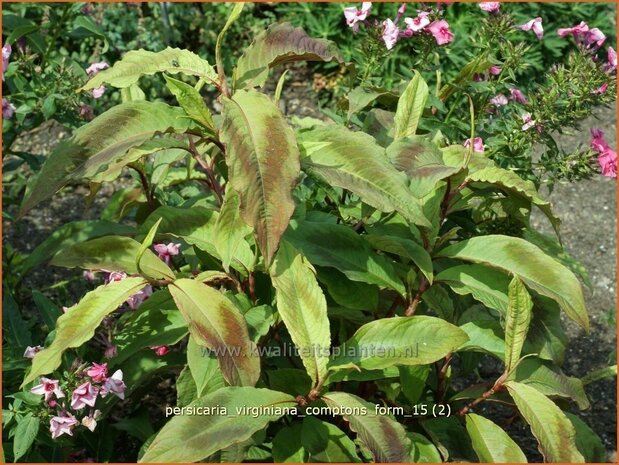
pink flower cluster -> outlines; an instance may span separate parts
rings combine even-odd
[[[617,155],[616,150],[612,149],[604,139],[604,131],[597,129],[592,129],[591,131],[592,139],[591,146],[598,154],[597,160],[600,166],[602,175],[615,179],[617,178]]]
[[[537,38],[540,40],[543,38],[544,32],[542,24],[542,17],[538,17],[531,20],[526,23],[517,27],[524,31],[533,31]]]
[[[99,72],[109,67],[109,64],[105,62],[97,62],[91,64],[86,70],[88,77],[91,78]],[[106,89],[104,85],[92,90],[92,96],[96,99],[100,98],[104,93]]]
[[[594,47],[598,48],[602,46],[606,39],[606,37],[600,29],[596,28],[590,28],[583,20],[579,24],[569,28],[561,28],[557,30],[557,34],[561,37],[572,36],[576,41],[585,45],[588,47]]]
[[[172,256],[177,256],[180,252],[180,248],[181,244],[177,243],[170,243],[166,244],[157,244],[153,246],[154,250],[157,252],[159,258],[167,264],[169,264]]]
[[[485,149],[485,146],[481,137],[474,137],[472,146],[474,152],[483,153]],[[471,140],[470,138],[465,141],[463,145],[467,148],[471,147]]]
[[[65,394],[60,388],[59,380],[42,377],[39,385],[33,387],[30,392],[43,396],[45,401],[50,408],[58,407],[57,414],[50,419],[50,430],[53,440],[64,434],[73,435],[73,429],[80,424],[93,431],[101,414],[99,410],[94,409],[98,397],[105,398],[108,394],[113,394],[124,400],[124,392],[126,387],[123,381],[123,371],[118,370],[108,377],[107,363],[100,364],[94,363],[85,372],[77,375],[90,377],[89,379],[74,388],[71,394],[69,407],[65,404],[59,407],[58,401],[65,398]],[[76,418],[75,413],[90,406],[90,412],[82,417],[81,421]]]

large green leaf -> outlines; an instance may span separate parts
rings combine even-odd
[[[107,236],[76,244],[64,250],[50,261],[51,265],[70,268],[77,267],[92,270],[120,271],[130,274],[138,273],[136,258],[140,249],[140,243],[128,237],[116,236]],[[141,260],[141,270],[149,277],[155,279],[164,279],[173,280],[175,276],[172,270],[150,250],[145,250]]]
[[[385,252],[395,254],[413,261],[431,284],[433,281],[433,266],[430,254],[419,244],[412,240],[395,236],[383,235],[367,235],[363,237],[376,249]]]
[[[259,246],[265,261],[265,266],[269,266],[276,251],[281,237],[287,227],[295,207],[291,192],[297,182],[300,172],[299,153],[294,134],[279,110],[268,97],[255,91],[238,91],[231,99],[223,98],[223,120],[220,132],[221,141],[226,145],[226,161],[229,169],[230,185],[240,194],[241,208],[241,215],[245,222],[254,228]]]
[[[298,61],[336,61],[342,64],[343,60],[335,44],[328,40],[310,38],[303,29],[295,27],[288,23],[281,23],[270,26],[267,30],[260,33],[240,58],[234,73],[235,79],[235,88],[262,87],[268,78],[269,69],[281,64]]]
[[[20,209],[21,216],[33,207],[53,194],[71,180],[79,180],[92,178],[98,173],[107,170],[108,166],[124,156],[129,149],[140,145],[157,134],[168,131],[185,132],[191,123],[182,110],[165,104],[142,101],[135,101],[121,104],[113,107],[76,131],[72,137],[59,143],[47,159],[36,179],[27,192]]]
[[[407,292],[392,264],[386,257],[376,254],[366,241],[348,227],[342,225],[304,221],[293,221],[285,237],[293,246],[301,251],[313,265],[333,267],[345,274],[350,280],[363,282],[393,289],[403,295]]]
[[[357,433],[358,439],[368,448],[376,462],[408,462],[411,443],[403,426],[389,416],[376,413],[376,406],[354,395],[343,392],[329,392],[322,398],[329,407],[335,411],[342,412],[342,416],[349,422],[350,429]]]
[[[512,195],[522,197],[538,207],[549,219],[557,233],[559,232],[560,219],[554,215],[550,203],[542,199],[532,181],[523,179],[519,176],[515,172],[497,167],[487,167],[468,174],[466,180],[473,183],[479,183],[490,184]]]
[[[218,291],[195,280],[187,279],[179,279],[168,287],[180,311],[188,324],[190,332],[198,343],[214,351],[218,358],[225,379],[232,385],[254,386],[260,374],[260,359],[255,351],[255,347],[249,338],[246,324],[242,315],[233,303]]]
[[[469,239],[449,246],[438,253],[439,256],[449,257],[483,264],[494,267],[519,276],[526,285],[539,293],[555,300],[571,319],[575,321],[588,331],[589,327],[589,322],[581,286],[574,274],[564,266],[543,253],[539,248],[520,238],[498,235],[489,235]]]
[[[357,367],[367,370],[380,369],[396,365],[422,365],[434,362],[454,351],[469,340],[467,335],[459,328],[441,319],[428,316],[413,316],[411,317],[396,317],[377,320],[364,325],[346,342],[339,349],[329,364],[329,369],[343,369]]]
[[[326,126],[302,133],[299,138],[304,151],[303,166],[306,171],[324,180],[330,185],[346,189],[358,196],[367,204],[383,212],[397,211],[410,221],[421,226],[429,226],[429,222],[423,215],[420,202],[407,187],[404,174],[396,170],[386,157],[384,151],[372,137],[362,132],[353,132],[341,126]]]
[[[497,359],[504,360],[505,352],[505,342],[503,338],[503,329],[497,320],[484,319],[468,321],[459,327],[469,336],[469,341],[460,347],[458,351],[480,351],[488,353],[496,357]]]
[[[426,83],[419,73],[415,70],[414,75],[399,100],[395,115],[395,139],[406,137],[414,136],[425,106],[429,94],[428,87]]]
[[[26,385],[40,376],[54,371],[60,365],[62,354],[66,349],[78,347],[93,337],[95,331],[105,317],[116,309],[130,297],[138,292],[149,283],[142,278],[138,277],[131,277],[102,286],[86,294],[79,303],[70,308],[56,321],[56,335],[51,345],[36,354],[32,361],[32,368],[23,381],[22,386]]]
[[[531,320],[533,303],[530,296],[525,286],[516,275],[509,284],[509,293],[508,298],[509,302],[508,309],[505,321],[505,365],[507,371],[511,371],[519,361],[522,350],[528,331]]]
[[[561,409],[544,395],[534,388],[521,383],[509,381],[505,385],[524,419],[530,425],[532,433],[538,441],[540,451],[547,462],[581,463],[585,461],[576,446],[575,430],[572,424]]]
[[[272,282],[276,290],[277,306],[279,314],[284,322],[293,341],[299,351],[302,361],[315,386],[321,384],[326,376],[331,342],[329,320],[327,316],[327,306],[325,297],[317,281],[313,267],[295,248],[283,240],[270,271]]]
[[[161,429],[140,460],[141,463],[164,462],[194,462],[202,460],[222,449],[249,439],[253,434],[275,420],[286,414],[286,410],[296,406],[296,401],[292,396],[280,392],[250,387],[226,387],[200,398],[192,403],[186,408],[196,410],[196,415],[179,415],[174,417]],[[262,412],[258,415],[251,415],[252,408]],[[212,414],[204,414],[206,408],[212,408]],[[227,413],[221,414],[221,408],[225,409]],[[197,409],[202,409],[202,414],[197,413]]]
[[[187,363],[194,381],[198,398],[217,390],[225,386],[225,382],[216,357],[209,353],[208,349],[199,345],[192,335],[189,339],[187,349]]]
[[[91,90],[107,84],[117,88],[126,88],[138,82],[143,75],[152,75],[159,72],[165,72],[169,74],[176,74],[181,73],[196,76],[208,82],[213,83],[217,82],[217,74],[212,66],[206,61],[191,51],[168,47],[164,50],[156,52],[147,51],[142,49],[127,52],[120,61],[118,61],[110,68],[102,71],[97,74],[84,85],[81,90]]]
[[[509,436],[506,432],[490,420],[476,414],[470,413],[466,416],[466,427],[472,441],[472,446],[482,463],[527,463],[527,458],[519,447]]]
[[[435,282],[445,282],[456,294],[465,295],[471,294],[477,300],[489,307],[498,310],[503,314],[506,314],[508,306],[508,290],[509,280],[508,276],[493,269],[482,265],[473,264],[469,265],[460,265],[448,268],[440,272],[435,278]]]
[[[214,244],[220,256],[224,268],[227,272],[233,259],[237,259],[240,263],[247,264],[253,263],[254,257],[251,248],[245,239],[246,236],[251,233],[251,228],[244,222],[240,216],[240,200],[238,194],[232,189],[228,189],[225,194],[224,202],[223,202],[220,213],[215,224],[214,235]]]

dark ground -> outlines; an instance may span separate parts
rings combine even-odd
[[[564,370],[568,375],[580,377],[596,369],[615,363],[616,337],[616,181],[599,176],[594,179],[573,184],[557,185],[549,198],[553,203],[555,211],[562,220],[562,238],[566,248],[572,256],[583,263],[588,270],[593,287],[591,291],[585,288],[585,296],[591,320],[591,333],[587,335],[569,320],[564,321],[570,340]],[[89,193],[84,186],[70,187],[35,209],[16,225],[3,220],[3,243],[9,243],[21,252],[29,252],[59,226],[73,220],[97,217],[115,187],[108,185],[99,192],[91,208],[84,211],[84,197]],[[616,379],[596,382],[586,387],[592,408],[578,414],[602,439],[609,455],[609,460],[616,461]],[[305,82],[298,69],[292,69],[282,99],[282,106],[289,115],[316,116],[316,95]],[[616,127],[615,108],[598,110],[595,117],[584,122],[582,130],[568,136],[558,136],[559,143],[565,147],[588,145],[590,141],[589,129],[594,127],[603,129],[611,146],[616,147]],[[64,279],[76,278],[76,272],[49,267],[42,267],[31,274],[25,283],[29,288],[43,289]],[[536,443],[525,424],[517,422],[509,426],[509,431],[532,461],[541,460]],[[27,137],[27,143],[34,153],[46,154],[62,134],[56,126]],[[78,278],[69,285],[69,294],[59,294],[54,290],[45,292],[60,305],[69,305],[85,291],[83,281]],[[551,233],[550,227],[539,214],[532,221],[543,232]],[[15,206],[5,206],[9,212],[15,213]],[[490,376],[493,367],[487,367]]]

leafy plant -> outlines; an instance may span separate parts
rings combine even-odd
[[[135,173],[135,183],[116,192],[100,219],[63,227],[7,271],[20,278],[43,262],[103,275],[106,280],[61,314],[53,303],[37,297],[48,316],[50,333],[44,347],[34,347],[31,331],[9,291],[3,304],[10,342],[18,348],[7,364],[24,379],[3,417],[15,446],[7,458],[66,460],[76,444],[103,461],[115,434],[107,426],[96,439],[85,430],[110,422],[120,399],[150,391],[162,372],[176,383],[176,404],[164,406],[168,421],[154,432],[147,415],[133,405],[132,417],[112,423],[115,431],[128,431],[141,446],[137,457],[141,462],[254,461],[390,462],[455,460],[522,461],[527,458],[516,442],[480,408],[487,402],[497,402],[529,424],[545,460],[555,462],[601,461],[598,449],[583,446],[583,438],[598,438],[583,422],[567,412],[569,405],[588,407],[583,381],[561,371],[565,346],[560,311],[588,332],[590,324],[573,262],[552,237],[540,248],[528,220],[532,209],[539,208],[559,231],[559,221],[532,183],[469,147],[448,142],[440,130],[429,130],[430,87],[419,72],[390,97],[396,111],[351,112],[358,125],[307,118],[286,119],[276,103],[282,86],[270,97],[262,89],[281,64],[308,60],[329,61],[351,70],[332,41],[314,38],[288,23],[274,24],[256,37],[231,70],[224,65],[223,52],[228,32],[242,13],[243,3],[236,4],[215,43],[215,65],[190,51],[171,47],[158,52],[135,50],[89,80],[81,89],[85,93],[104,86],[130,90],[136,98],[113,107],[77,130],[51,153],[22,201],[20,217],[70,183],[88,181],[93,189],[119,178],[126,168]],[[483,358],[490,356],[504,367],[493,383],[455,387]],[[146,100],[140,86],[143,76],[161,76],[178,105]],[[221,114],[208,107],[200,92],[216,91]],[[25,349],[33,364],[26,368],[18,353]]]

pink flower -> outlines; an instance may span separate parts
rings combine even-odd
[[[516,88],[511,88],[510,91],[511,99],[516,102],[521,104],[526,105],[528,102],[525,96],[520,90]]]
[[[127,303],[132,310],[135,310],[140,307],[141,304],[152,295],[153,291],[150,285],[144,288],[137,293],[131,296],[127,301]]]
[[[588,25],[582,20],[581,23],[573,27],[569,28],[561,28],[557,30],[557,34],[561,37],[565,37],[571,34],[576,38],[579,36],[584,36],[589,30]]]
[[[95,430],[97,423],[96,419],[97,421],[101,416],[101,411],[97,409],[92,413],[90,415],[86,416],[81,420],[81,424],[90,430],[91,432]]]
[[[535,120],[533,120],[531,114],[527,112],[522,115],[522,119],[523,123],[522,130],[525,131],[527,130],[536,124]]]
[[[605,41],[606,37],[599,28],[592,28],[586,33],[585,37],[585,41],[587,45],[596,45],[597,47],[601,47]]]
[[[507,104],[508,100],[506,96],[502,94],[498,94],[491,99],[490,98],[490,103],[497,107],[503,106]]]
[[[169,346],[165,345],[160,345],[158,346],[154,346],[150,348],[155,351],[155,353],[158,357],[162,357],[168,353],[170,351]]]
[[[61,398],[65,397],[64,393],[60,390],[59,385],[59,381],[43,377],[41,377],[39,385],[35,386],[31,389],[31,392],[38,395],[44,395],[45,401],[49,401],[53,394],[57,398]]]
[[[80,423],[73,415],[66,413],[62,416],[55,416],[51,418],[50,423],[50,431],[52,435],[52,439],[56,439],[63,434],[67,434],[72,436],[72,429]]]
[[[57,405],[57,401],[55,400],[51,400],[47,402],[47,405],[52,408],[55,408]]]
[[[598,155],[598,162],[600,166],[602,175],[608,177],[615,179],[617,178],[617,154],[615,150],[609,148]]]
[[[101,86],[97,88],[96,88],[91,91],[93,98],[97,99],[101,97],[105,92],[106,88],[105,86]]]
[[[4,98],[2,100],[2,117],[5,119],[10,119],[13,115],[16,109],[16,107],[12,104],[8,102],[9,101]]]
[[[599,87],[591,92],[594,95],[601,95],[606,92],[606,91],[608,87],[608,83],[604,83]]]
[[[2,48],[2,79],[4,82],[4,74],[9,64],[9,60],[12,52],[12,49],[10,44],[5,44]]]
[[[79,108],[79,116],[84,119],[86,120],[90,120],[94,118],[94,113],[92,107],[83,103],[80,103]],[[94,276],[93,272],[88,270],[84,271],[84,273],[85,278],[86,277],[86,273],[90,273]]]
[[[353,32],[357,32],[359,27],[358,23],[365,20],[367,17],[371,8],[372,4],[371,2],[363,2],[361,9],[354,7],[345,8],[344,13],[348,26],[352,28]]]
[[[113,271],[111,272],[110,272],[107,278],[106,283],[107,284],[118,281],[121,281],[127,277],[127,274],[123,272],[117,272]]]
[[[607,67],[607,71],[613,71],[617,69],[617,56],[616,52],[612,47],[608,47],[607,54],[608,59],[607,57],[608,62]]]
[[[398,17],[403,15],[405,12],[407,7],[406,3],[402,3],[397,12]]]
[[[522,25],[518,26],[521,30],[526,31],[534,30],[533,31],[538,39],[543,39],[543,33],[542,18],[538,17],[533,19]]]
[[[95,273],[91,270],[84,270],[83,273],[83,277],[86,281],[93,282],[95,279]]]
[[[449,24],[444,20],[439,20],[431,23],[428,27],[428,29],[434,37],[438,45],[443,45],[452,42],[454,38],[454,34],[449,30]]]
[[[114,394],[121,399],[124,399],[124,392],[126,387],[123,381],[123,372],[119,369],[110,377],[106,379],[100,391],[100,395],[104,398],[110,393]]]
[[[86,73],[87,73],[89,77],[91,77],[95,75],[100,71],[105,69],[109,67],[109,64],[105,62],[95,62],[97,63],[93,63],[86,69]]]
[[[489,68],[489,70],[490,74],[494,75],[498,75],[501,73],[502,69],[502,68],[496,65],[494,65]]]
[[[483,139],[480,137],[475,137],[473,140],[473,151],[480,153],[484,153],[484,146]],[[471,139],[467,139],[464,143],[464,147],[470,147],[471,143]]]
[[[105,358],[110,359],[116,356],[117,354],[117,347],[114,345],[112,344],[105,348],[104,356]]]
[[[591,146],[596,152],[601,153],[609,149],[609,145],[607,143],[604,139],[604,132],[599,129],[591,129],[591,133],[592,139]]]
[[[480,9],[486,12],[495,14],[499,12],[500,6],[500,2],[480,2],[479,5]]]
[[[383,22],[384,29],[383,32],[382,37],[387,49],[391,50],[397,42],[399,35],[399,29],[394,23],[391,19],[388,19]]]
[[[35,354],[42,350],[43,348],[44,347],[38,345],[33,347],[29,346],[26,349],[23,355],[24,358],[26,358],[30,359],[34,358]]]
[[[107,364],[105,363],[101,364],[93,363],[93,365],[87,370],[86,374],[91,377],[92,381],[97,382],[97,383],[102,382],[106,379],[108,371]]]
[[[154,250],[158,253],[158,257],[162,260],[168,265],[171,257],[179,254],[181,244],[169,243],[167,244],[158,244],[154,245]]]
[[[429,13],[425,12],[420,12],[417,17],[413,18],[408,17],[403,20],[407,24],[407,31],[418,32],[422,30],[431,23],[428,17]]]
[[[98,394],[98,389],[89,382],[85,382],[74,390],[72,394],[71,404],[71,408],[78,410],[82,409],[87,405],[93,408]]]

